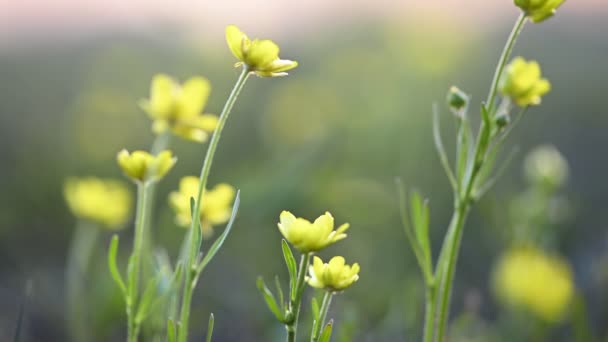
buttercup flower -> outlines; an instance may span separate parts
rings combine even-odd
[[[552,188],[556,188],[565,184],[567,180],[569,170],[567,161],[556,148],[550,145],[536,147],[526,158],[524,164],[525,173],[529,181],[535,184],[545,185]]]
[[[122,228],[128,219],[131,210],[132,204],[131,194],[125,184],[119,181],[92,177],[84,178],[69,178],[64,185],[64,197],[69,208],[76,217],[98,223],[107,228],[113,229]]]
[[[189,79],[181,85],[167,75],[159,74],[154,76],[152,81],[149,99],[140,101],[140,106],[153,119],[152,131],[157,134],[170,130],[175,134],[189,140],[203,142],[207,140],[210,132],[214,130],[218,120],[217,116],[210,114],[202,114],[208,98],[211,88],[208,80],[202,77],[194,77]]]
[[[324,263],[319,257],[315,256],[313,260],[313,264],[309,266],[309,276],[306,280],[309,285],[316,288],[320,288],[334,292],[341,291],[349,287],[360,278],[358,274],[360,270],[360,265],[356,263],[351,266],[345,264],[345,259],[341,256],[333,257],[328,263]]]
[[[541,70],[537,61],[527,61],[521,57],[517,57],[506,67],[499,84],[499,89],[505,96],[509,96],[518,105],[524,107],[530,105],[537,105],[541,103],[541,97],[550,91],[551,86],[549,81],[541,77]]]
[[[304,253],[318,251],[340,240],[346,238],[347,234],[343,233],[350,227],[348,223],[343,224],[334,231],[334,219],[331,214],[327,212],[319,217],[313,223],[303,218],[297,218],[291,213],[287,211],[283,211],[280,215],[280,223],[278,223],[278,227],[285,239],[301,252]]]
[[[245,65],[253,72],[262,77],[274,77],[287,75],[286,71],[295,68],[299,64],[295,61],[279,59],[279,48],[272,40],[261,40],[257,39],[251,40],[237,27],[233,25],[229,25],[226,29],[226,39],[229,47],[234,56],[240,61],[235,66]]]
[[[200,214],[201,226],[203,236],[207,237],[211,235],[213,226],[225,223],[229,220],[232,212],[232,205],[236,191],[231,185],[225,183],[221,183],[216,185],[213,189],[204,191]],[[179,191],[172,192],[169,196],[169,204],[174,210],[176,215],[175,220],[178,226],[189,227],[191,223],[191,217],[190,198],[196,197],[199,184],[199,178],[192,176],[186,176],[181,179],[179,185]]]
[[[169,170],[173,167],[177,160],[177,159],[172,156],[172,152],[168,150],[163,151],[156,156],[144,151],[135,151],[131,153],[124,149],[118,153],[117,158],[118,164],[126,175],[134,180],[142,182],[145,181],[155,181],[159,180],[167,174]]]
[[[542,319],[549,322],[557,322],[562,319],[569,306],[574,295],[574,288],[572,272],[567,262],[558,257],[546,255],[541,251],[532,247],[518,247],[510,250],[502,256],[497,265],[494,276],[494,285],[496,293],[501,300],[506,304],[525,309]]]
[[[554,15],[558,7],[560,7],[566,0],[514,0],[515,5],[519,7],[534,23],[538,23],[543,21],[549,18]]]

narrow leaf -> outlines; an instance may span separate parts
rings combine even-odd
[[[449,163],[449,160],[445,151],[441,136],[438,109],[436,103],[433,106],[433,133],[435,145],[440,161],[448,178],[450,183],[454,190],[458,189],[457,188],[457,182]]]
[[[200,274],[207,265],[213,258],[222,246],[231,230],[237,214],[240,202],[240,189],[236,195],[231,216],[229,221],[226,227],[223,232],[215,241],[212,245],[200,264],[197,268],[197,273]]]
[[[317,321],[319,317],[320,311],[319,305],[317,299],[313,297],[312,300],[312,307],[313,321]]]
[[[280,322],[284,321],[284,317],[277,304],[274,296],[268,288],[260,276],[257,280],[257,285],[258,289],[262,294],[267,305],[270,310]]]
[[[282,311],[284,311],[285,306],[285,302],[284,295],[280,282],[279,277],[277,274],[275,277],[275,284],[279,298],[279,305]]]
[[[127,289],[118,269],[117,262],[116,263],[117,254],[119,243],[119,237],[115,234],[112,238],[109,249],[108,254],[108,266],[112,277],[114,281],[120,289],[125,297],[127,293]]]
[[[297,289],[296,290],[297,282],[297,267],[296,261],[290,248],[286,240],[284,238],[282,241],[282,249],[285,262],[288,269],[289,276],[290,280],[290,296],[291,300],[294,300],[296,295]]]
[[[209,318],[207,335],[206,338],[206,342],[211,342],[212,334],[213,334],[214,322],[214,315],[215,314],[211,313]]]
[[[328,342],[330,341],[333,328],[333,319],[329,321],[325,327],[319,339],[319,342]]]
[[[157,289],[159,284],[163,276],[160,272],[157,276],[149,280],[146,286],[140,302],[138,306],[137,313],[135,317],[136,322],[142,322],[148,314],[150,305],[153,299],[157,293]]]

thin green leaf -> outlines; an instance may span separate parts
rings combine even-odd
[[[465,117],[465,119],[459,121],[458,127],[457,140],[457,149],[456,147],[457,158],[458,158],[456,167],[457,171],[456,179],[462,179],[464,176],[469,157],[473,154],[474,147],[472,143],[474,139],[469,121]]]
[[[279,277],[277,274],[275,277],[275,284],[279,298],[280,309],[284,311],[285,306],[284,295],[280,282]]]
[[[174,321],[172,319],[168,319],[167,324],[167,338],[168,342],[175,342],[176,340],[176,329]]]
[[[240,189],[236,195],[230,219],[226,227],[223,232],[215,241],[212,245],[200,264],[197,268],[197,274],[201,273],[207,265],[213,258],[222,246],[231,230],[237,214],[240,202]]]
[[[214,315],[215,314],[211,313],[209,318],[207,335],[206,336],[206,342],[211,342],[212,334],[213,334],[214,322]]]
[[[410,201],[411,215],[415,234],[418,242],[421,247],[425,257],[426,262],[430,261],[431,254],[429,236],[429,214],[428,201],[423,201],[419,193],[413,190]]]
[[[284,320],[283,314],[277,305],[275,297],[266,285],[262,277],[259,277],[256,282],[258,290],[261,292],[267,305],[270,310],[275,316],[279,321],[283,322]]]
[[[115,234],[112,238],[109,249],[108,254],[108,264],[109,270],[114,281],[120,289],[125,297],[127,294],[127,290],[126,286],[118,269],[117,262],[116,263],[117,254],[119,243],[119,237]]]
[[[331,338],[333,327],[333,319],[329,321],[325,327],[319,339],[319,342],[329,342]]]
[[[149,313],[150,305],[154,297],[158,298],[161,296],[156,296],[158,287],[163,277],[163,276],[160,272],[157,276],[149,280],[146,286],[140,302],[138,308],[137,313],[135,317],[136,322],[142,322]]]
[[[406,236],[422,272],[426,283],[430,285],[433,281],[432,270],[430,266],[430,262],[426,259],[425,254],[414,234],[413,229],[410,224],[407,207],[407,202],[404,187],[400,179],[397,177],[396,182],[399,200],[400,215]]]
[[[296,290],[297,282],[297,266],[296,261],[290,248],[286,240],[282,238],[282,249],[285,262],[288,269],[289,276],[290,280],[290,296],[291,300],[294,300],[296,295],[297,289]]]
[[[441,163],[447,176],[450,183],[454,190],[458,189],[457,188],[457,182],[449,163],[449,160],[445,151],[441,136],[440,129],[440,123],[437,105],[435,103],[433,106],[433,135],[436,149]]]
[[[313,321],[317,321],[319,318],[320,310],[318,302],[316,298],[314,296],[312,299],[312,304],[311,302],[312,309]]]
[[[201,223],[199,213],[196,213],[196,203],[194,197],[191,197],[190,200],[191,216],[192,214],[191,221],[191,227],[190,232],[192,241],[195,245],[197,251],[200,251],[200,247],[202,242],[202,233],[200,227]],[[188,257],[192,257],[189,254]]]

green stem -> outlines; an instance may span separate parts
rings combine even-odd
[[[126,302],[126,308],[128,320],[128,342],[136,342],[139,334],[140,323],[136,321],[135,317],[136,313],[136,308],[139,292],[139,281],[141,270],[141,260],[144,244],[145,228],[147,223],[145,219],[149,216],[146,212],[146,205],[148,193],[148,183],[138,183],[137,212],[135,226],[135,232],[133,242],[133,250],[129,260],[128,271],[128,286]]]
[[[522,12],[518,18],[508,38],[507,42],[504,47],[494,74],[491,86],[488,95],[486,102],[488,110],[492,111],[494,107],[498,85],[502,76],[504,68],[506,65],[507,61],[510,56],[515,43],[518,37],[522,30],[527,18],[527,16]]]
[[[462,191],[457,196],[455,209],[440,254],[436,271],[436,279],[440,279],[436,297],[438,307],[437,314],[435,341],[443,342],[448,319],[450,298],[463,229],[469,211],[472,203],[472,192],[478,176],[485,162],[489,139],[483,139],[491,133],[491,128],[482,120],[479,131],[473,157],[459,187]],[[504,48],[495,71],[486,106],[489,117],[493,119],[498,85],[501,76],[512,51],[515,42],[521,31],[526,20],[526,16],[522,13],[516,22]]]
[[[193,290],[195,286],[196,272],[196,259],[200,249],[200,219],[193,219],[191,225],[189,233],[189,252],[184,269],[185,277],[183,295],[180,316],[180,328],[178,332],[178,342],[186,342],[188,334],[188,324]],[[200,212],[203,192],[206,187],[206,185],[213,160],[221,135],[223,129],[233,107],[240,92],[245,84],[250,72],[248,67],[244,66],[242,71],[221,113],[214,133],[211,138],[201,171],[198,190],[193,212],[198,214]],[[198,215],[193,215],[193,217],[198,217]]]
[[[435,320],[436,300],[436,296],[435,283],[427,285],[426,292],[426,303],[425,314],[424,329],[424,333],[423,342],[433,342],[433,333]]]
[[[333,297],[333,293],[329,291],[326,291],[322,303],[321,309],[320,309],[318,322],[315,322],[315,328],[313,334],[311,338],[311,342],[317,342],[320,336],[322,329],[324,328],[327,315],[331,301]]]
[[[297,327],[299,316],[302,299],[303,291],[305,287],[305,283],[306,273],[311,259],[312,253],[306,253],[301,256],[301,258],[298,272],[298,276],[296,286],[296,292],[294,296],[290,296],[290,300],[289,311],[293,316],[293,320],[288,324],[286,324],[287,336],[287,342],[295,342],[297,335]]]
[[[86,287],[87,272],[91,256],[92,255],[99,236],[99,228],[90,222],[78,221],[76,229],[69,250],[65,277],[66,287],[67,308],[69,317],[68,328],[72,341],[84,341],[89,340],[87,318]]]

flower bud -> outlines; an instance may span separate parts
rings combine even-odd
[[[451,86],[449,90],[447,96],[447,103],[450,109],[453,114],[460,118],[464,118],[466,110],[468,106],[469,102],[469,96],[461,90],[455,86]]]
[[[558,8],[566,1],[564,0],[514,0],[515,5],[519,7],[526,15],[531,21],[535,23],[539,23],[553,16]]]

